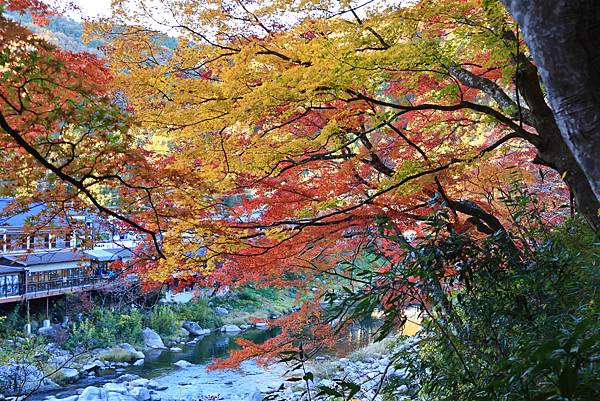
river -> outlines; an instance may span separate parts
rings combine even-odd
[[[205,368],[212,359],[226,357],[232,349],[239,349],[235,339],[240,337],[260,344],[278,333],[277,327],[264,330],[253,329],[234,334],[216,332],[197,339],[196,344],[179,345],[181,352],[173,352],[169,350],[153,350],[145,352],[146,358],[143,366],[128,366],[120,369],[100,371],[97,376],[83,378],[74,384],[55,391],[34,394],[29,400],[40,401],[50,397],[63,398],[79,393],[86,386],[99,386],[112,381],[123,374],[133,374],[148,379],[152,379],[167,388],[160,393],[161,399],[173,400],[198,399],[202,396],[214,394],[227,394],[229,399],[245,399],[258,388],[279,383],[284,369],[276,364],[266,369],[251,362],[244,363],[240,369],[231,370],[209,371]],[[377,322],[367,321],[362,325],[353,327],[336,345],[334,349],[327,352],[331,356],[340,357],[368,344],[371,340],[374,329],[378,326]],[[188,361],[195,366],[180,368],[173,364],[182,360]]]

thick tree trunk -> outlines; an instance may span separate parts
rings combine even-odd
[[[578,210],[596,231],[600,233],[600,200],[594,193],[590,182],[561,134],[554,114],[546,102],[538,77],[538,69],[528,58],[521,54],[515,61],[518,65],[518,86],[519,92],[524,99],[530,111],[529,119],[539,134],[539,139],[535,145],[537,149],[537,156],[536,161],[557,171],[569,187],[575,201]]]
[[[511,14],[519,24],[547,90],[547,95],[555,117],[555,121],[566,144],[580,167],[579,172],[567,155],[560,155],[562,145],[553,149],[542,149],[539,155],[542,159],[566,174],[565,179],[578,199],[578,207],[584,215],[595,220],[595,228],[599,229],[598,205],[600,201],[600,0],[501,0]],[[591,194],[580,181],[583,177],[587,180]],[[548,147],[556,146],[547,142]]]

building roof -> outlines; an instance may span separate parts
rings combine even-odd
[[[23,267],[46,264],[91,260],[102,261],[100,262],[132,258],[134,254],[130,249],[119,247],[118,248],[96,249],[82,251],[64,250],[60,250],[18,254],[6,254],[0,255],[0,266],[15,268],[19,266],[25,266]]]
[[[126,258],[130,258],[133,256],[133,252],[125,248],[112,248],[110,249],[99,249],[87,250],[84,252],[93,259],[100,261],[112,261],[121,259]]]
[[[112,253],[115,257],[115,259],[131,258],[135,256],[134,252],[127,248],[121,247],[116,248],[104,249],[103,248],[104,251]]]
[[[68,250],[70,251],[54,251],[30,253],[15,255],[9,255],[5,254],[0,256],[0,263],[4,264],[26,266],[67,262],[86,260],[86,255],[82,252]]]
[[[7,274],[24,272],[26,270],[22,267],[14,266],[0,265],[0,274]]]
[[[6,213],[9,206],[13,203],[13,198],[1,197],[0,200],[0,225],[5,226],[16,226],[20,227],[25,225],[29,219],[43,211],[44,207],[44,203],[38,203],[29,205],[23,208],[19,208],[19,213],[12,214],[4,217],[4,213]]]
[[[21,205],[15,202],[14,198],[8,197],[0,197],[0,226],[9,227],[22,227],[32,222],[35,217],[43,214],[48,205],[46,202],[38,202],[27,205]],[[67,225],[65,214],[57,214],[49,217],[45,224],[48,225],[63,226]],[[97,215],[87,212],[78,213],[70,215],[69,219],[77,220],[94,221],[98,219]],[[11,206],[16,209],[11,210]]]

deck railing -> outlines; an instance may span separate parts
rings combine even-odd
[[[42,282],[31,282],[27,283],[26,294],[33,293],[47,292],[64,289],[77,288],[91,286],[95,286],[104,279],[99,276],[86,276],[82,277],[61,278]]]

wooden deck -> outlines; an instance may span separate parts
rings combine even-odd
[[[19,302],[29,299],[34,299],[51,297],[66,294],[94,290],[102,288],[106,285],[107,280],[99,278],[77,285],[61,286],[56,285],[56,283],[38,283],[32,288],[28,288],[28,290],[22,294],[14,296],[0,297],[0,304]]]

